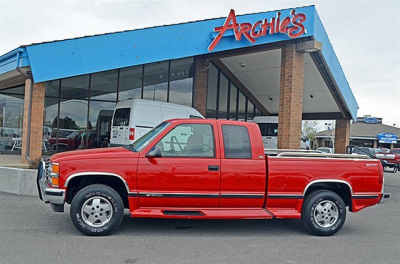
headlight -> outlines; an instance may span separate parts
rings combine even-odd
[[[51,163],[50,166],[50,171],[51,185],[54,187],[59,187],[59,177],[60,167],[58,163]]]

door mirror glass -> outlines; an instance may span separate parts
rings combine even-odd
[[[155,157],[161,157],[161,149],[158,147],[153,147],[146,155],[146,157],[150,157],[148,158]]]

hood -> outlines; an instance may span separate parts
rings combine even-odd
[[[93,159],[102,159],[119,158],[128,157],[133,158],[138,156],[138,152],[133,152],[126,149],[122,147],[115,147],[111,148],[99,148],[95,149],[77,150],[64,152],[56,154],[51,157],[51,162],[59,162],[72,160]]]

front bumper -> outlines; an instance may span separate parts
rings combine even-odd
[[[63,209],[65,201],[65,190],[54,188],[49,187],[49,182],[46,176],[45,166],[45,162],[43,160],[40,164],[37,175],[37,186],[38,190],[39,198],[47,203],[51,203],[53,210],[59,212],[63,212]]]

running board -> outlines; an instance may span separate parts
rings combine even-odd
[[[259,208],[250,208],[252,209],[244,208],[209,208],[205,209],[193,208],[186,208],[183,211],[182,208],[144,208],[142,207],[131,212],[130,215],[131,217],[152,218],[181,218],[214,219],[272,219],[273,215],[265,209]]]

